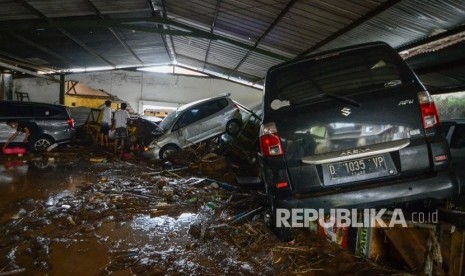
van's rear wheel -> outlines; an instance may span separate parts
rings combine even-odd
[[[275,225],[271,227],[273,228],[272,229],[275,234],[280,241],[287,242],[291,241],[295,239],[295,231],[293,228],[289,227],[276,227]]]
[[[284,242],[288,242],[294,240],[295,238],[295,229],[291,227],[285,227],[281,225],[281,227],[277,227],[276,218],[276,210],[274,204],[272,203],[273,199],[270,199],[269,208],[265,216],[265,221],[266,223],[274,233],[278,239]]]

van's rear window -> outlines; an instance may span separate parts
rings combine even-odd
[[[339,96],[345,96],[382,88],[395,86],[412,81],[412,75],[403,75],[402,64],[396,54],[385,47],[375,47],[361,50],[342,52],[292,63],[272,70],[267,77],[266,93],[270,104],[277,100],[284,106],[304,103],[307,101],[320,98],[327,94]],[[279,103],[278,106],[271,109],[280,109]]]

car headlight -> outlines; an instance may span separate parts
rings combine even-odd
[[[159,147],[157,143],[159,141],[156,139],[151,142],[150,143],[148,146],[149,149],[151,149]]]

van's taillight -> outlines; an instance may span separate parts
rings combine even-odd
[[[284,181],[282,182],[276,183],[276,188],[279,189],[288,188],[289,186],[288,182]]]
[[[422,114],[423,126],[425,129],[433,127],[439,124],[439,118],[437,110],[434,102],[432,98],[428,92],[427,91],[423,91],[418,93],[418,98],[421,109]]]
[[[262,125],[260,131],[260,144],[261,152],[265,157],[280,156],[284,154],[280,139],[275,123],[267,123],[269,124]]]
[[[72,128],[74,128],[74,122],[75,124],[74,119],[70,118],[68,119],[67,120],[68,125]]]

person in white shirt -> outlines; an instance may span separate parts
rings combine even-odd
[[[121,109],[115,111],[114,116],[114,123],[112,129],[116,130],[115,131],[115,136],[114,151],[115,155],[117,152],[117,147],[120,140],[121,140],[121,154],[120,152],[121,158],[124,152],[125,142],[128,136],[127,124],[130,117],[128,112],[126,110],[127,106],[126,102],[121,104]]]
[[[112,118],[111,101],[106,99],[105,104],[105,105],[103,109],[103,115],[101,125],[100,145],[103,146],[108,146],[109,144],[109,139],[108,135],[112,124]]]

